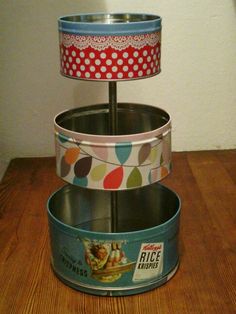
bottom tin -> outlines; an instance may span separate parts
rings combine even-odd
[[[126,191],[116,191],[116,203],[117,209],[116,232],[112,232],[111,212],[112,196],[111,192],[105,191],[88,190],[70,185],[66,185],[51,196],[48,202],[48,213],[52,255],[51,263],[55,274],[66,284],[78,290],[95,295],[114,296],[130,295],[147,291],[166,283],[175,273],[179,264],[178,242],[180,207],[180,199],[174,192],[160,184],[156,183],[143,188]]]

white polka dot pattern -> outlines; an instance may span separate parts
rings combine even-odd
[[[102,80],[106,81],[113,80],[123,80],[138,79],[158,74],[160,71],[161,43],[159,39],[152,45],[147,40],[147,44],[139,47],[134,47],[131,45],[122,49],[121,48],[107,47],[101,50],[102,49],[98,46],[96,50],[96,46],[90,46],[79,49],[76,44],[73,44],[66,46],[62,41],[60,46],[61,60],[61,74],[74,78],[89,80]],[[158,39],[161,33],[157,33]],[[114,36],[113,41],[114,41],[116,36]],[[97,41],[99,43],[98,38]]]

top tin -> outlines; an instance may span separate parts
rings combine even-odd
[[[103,81],[114,81],[138,79],[152,76],[158,74],[160,70],[161,26],[161,18],[156,15],[147,14],[117,13],[99,13],[95,14],[88,14],[72,15],[60,17],[58,21],[60,38],[61,73],[65,76],[77,79]]]

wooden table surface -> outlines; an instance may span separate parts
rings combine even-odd
[[[13,313],[100,313],[104,314],[121,313],[143,314],[160,313],[182,314],[187,313],[221,313],[225,314],[236,313],[236,150],[232,151],[173,153],[173,172],[162,182],[174,190],[180,195],[182,202],[180,241],[181,262],[178,272],[168,283],[154,290],[138,295],[126,297],[98,297],[78,292],[66,286],[55,277],[50,267],[50,253],[46,206],[47,199],[51,193],[64,184],[55,174],[55,158],[32,158],[16,159],[11,162],[0,186],[0,313],[6,314]]]

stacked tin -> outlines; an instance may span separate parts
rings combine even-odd
[[[68,16],[59,18],[59,26],[61,74],[69,78],[92,81],[107,81],[109,89],[109,102],[68,110],[58,114],[54,119],[55,132],[57,175],[68,183],[49,198],[48,210],[52,255],[51,264],[56,275],[64,282],[77,290],[98,295],[129,295],[147,291],[168,281],[177,270],[179,261],[178,244],[180,201],[178,195],[158,182],[169,174],[171,167],[171,118],[166,111],[156,106],[132,103],[117,103],[117,82],[147,78],[160,73],[161,49],[161,18],[155,15],[145,14],[104,14],[100,13]]]

